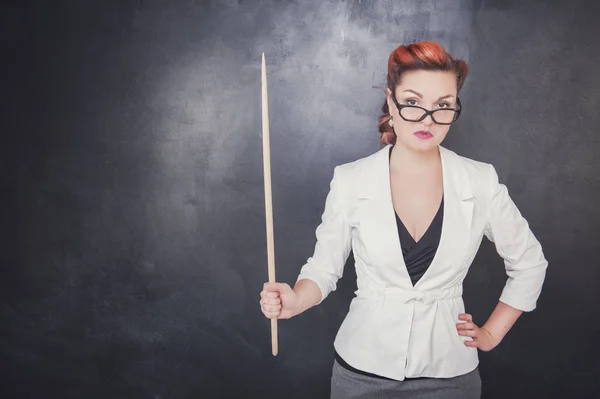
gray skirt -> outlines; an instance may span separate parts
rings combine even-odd
[[[397,399],[481,399],[481,379],[477,368],[467,374],[451,378],[439,378],[411,379],[403,381],[390,380],[367,376],[348,370],[335,361],[333,368],[331,383],[331,399],[369,399],[373,398],[382,399],[392,398]]]

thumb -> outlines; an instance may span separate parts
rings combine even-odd
[[[278,283],[274,282],[276,283],[265,283],[263,287],[265,291],[276,292],[285,292],[287,289],[288,285],[283,283]]]

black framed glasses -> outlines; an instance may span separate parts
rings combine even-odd
[[[393,101],[399,111],[400,116],[406,121],[411,122],[420,122],[430,115],[434,123],[441,125],[449,125],[455,122],[459,118],[462,108],[460,100],[457,96],[457,108],[442,108],[434,110],[428,110],[422,107],[410,105],[399,104],[394,94],[392,97]]]

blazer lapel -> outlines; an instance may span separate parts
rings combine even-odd
[[[363,238],[368,249],[368,255],[371,262],[374,266],[384,268],[382,271],[390,285],[394,286],[413,287],[405,264],[399,239],[395,213],[392,200],[390,181],[389,158],[389,150],[392,145],[386,145],[382,150],[378,151],[372,159],[372,164],[367,168],[367,172],[361,177],[357,197],[359,202],[360,222]]]
[[[440,154],[442,163],[444,192],[444,213],[441,237],[435,256],[427,271],[414,287],[431,284],[437,286],[439,282],[436,277],[446,279],[443,272],[462,267],[463,262],[467,255],[468,246],[470,239],[473,210],[473,196],[469,177],[462,164],[460,157],[452,151],[440,146]]]

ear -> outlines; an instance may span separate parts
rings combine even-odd
[[[386,87],[385,93],[386,91],[386,99],[389,111],[390,109],[390,112],[393,108],[394,104],[392,100],[392,93],[391,89],[387,88]]]

